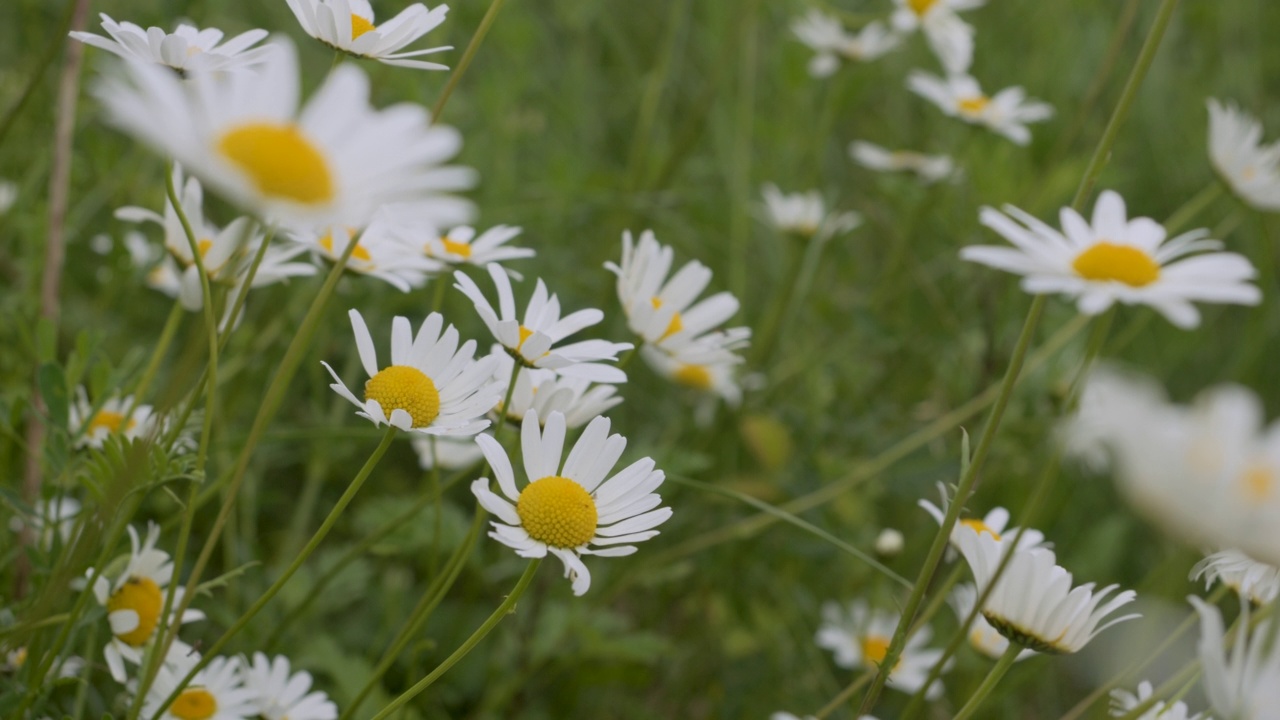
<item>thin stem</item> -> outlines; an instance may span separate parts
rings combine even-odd
[[[1223,185],[1216,177],[1213,181],[1171,214],[1164,224],[1168,234],[1172,235],[1189,223],[1217,199],[1223,193]]]
[[[432,122],[438,122],[441,114],[452,93],[466,71],[483,40],[496,18],[506,0],[493,0],[476,31],[465,50],[457,66],[451,74],[436,103],[432,110]]]
[[[1011,642],[1004,653],[993,667],[983,682],[953,720],[966,720],[974,715],[980,705],[1012,666],[1018,655],[1023,650],[1022,646]]]
[[[786,275],[771,304],[771,310],[760,324],[759,341],[756,352],[761,363],[767,363],[775,348],[780,335],[788,299],[792,297],[799,283],[804,265],[804,257],[807,253],[798,254],[790,248],[790,242],[787,247],[791,258],[786,271]]]
[[[500,406],[498,419],[494,428],[494,437],[495,441],[499,439],[508,422],[508,411],[510,404],[521,368],[520,360],[514,360],[512,372],[502,405]]]
[[[130,393],[133,399],[124,416],[131,417],[134,409],[149,390],[150,386],[158,372],[159,367],[168,349],[185,313],[180,300],[175,300],[157,341],[147,365],[142,375]]]
[[[528,565],[512,591],[482,625],[456,650],[429,674],[377,713],[371,720],[384,720],[402,706],[424,691],[480,643],[504,617],[512,612],[517,602],[529,585],[542,561],[542,558],[535,558]]]
[[[826,718],[851,699],[853,695],[874,678],[874,673],[869,671],[858,676],[829,702],[813,715],[820,720],[824,720]]]
[[[234,328],[257,273],[277,228],[272,224],[267,230],[257,250],[226,317],[226,324],[219,338],[219,349],[223,348],[228,340]],[[247,226],[247,236],[244,241],[256,230],[251,226]]]
[[[435,289],[431,308],[431,312],[441,312],[449,284],[444,276],[435,278]]]

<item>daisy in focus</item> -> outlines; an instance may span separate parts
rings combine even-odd
[[[981,613],[977,613],[969,627],[967,639],[971,647],[982,655],[994,660],[1000,659],[1009,647],[1009,640],[992,626]],[[967,619],[977,603],[978,595],[977,589],[973,584],[964,583],[956,586],[948,598],[948,602],[952,607],[961,623]],[[1035,654],[1030,650],[1024,650],[1016,656],[1016,660],[1022,660]]]
[[[771,183],[763,186],[765,220],[780,233],[808,241],[822,242],[856,229],[862,224],[862,217],[856,212],[827,212],[824,200],[817,190],[801,193],[784,193],[775,185]]]
[[[1123,717],[1152,697],[1154,691],[1150,682],[1143,680],[1138,686],[1136,694],[1122,689],[1111,690],[1111,703],[1110,714],[1114,717]],[[1171,703],[1161,700],[1151,705],[1148,710],[1139,715],[1135,720],[1208,720],[1203,713],[1191,714],[1185,703],[1179,701]]]
[[[1246,720],[1270,720],[1280,706],[1280,646],[1274,643],[1273,620],[1263,621],[1250,631],[1246,622],[1236,632],[1234,646],[1228,649],[1222,616],[1219,609],[1194,596],[1188,598],[1200,616],[1201,630],[1198,653],[1202,669],[1201,684],[1217,717]]]
[[[589,589],[591,577],[581,555],[620,557],[636,552],[635,544],[659,535],[655,528],[670,519],[673,510],[660,506],[661,499],[655,492],[665,479],[651,458],[643,458],[605,479],[625,450],[626,440],[621,435],[608,435],[611,421],[601,416],[589,423],[562,464],[566,427],[565,416],[553,411],[541,427],[535,409],[525,413],[521,434],[526,483],[518,487],[510,459],[500,444],[486,435],[476,437],[499,485],[501,496],[491,491],[489,478],[477,478],[470,487],[482,506],[497,517],[489,536],[527,558],[543,558],[549,553],[561,559],[575,595],[581,596]]]
[[[894,28],[903,33],[922,31],[932,50],[948,73],[956,74],[967,71],[972,61],[974,45],[974,28],[959,18],[957,13],[983,6],[986,0],[894,0],[896,8],[891,18]]]
[[[1224,104],[1215,99],[1209,99],[1209,152],[1212,163],[1220,176],[1237,196],[1259,211],[1280,212],[1280,142],[1262,145],[1262,124],[1232,104]]]
[[[506,245],[523,231],[520,227],[497,225],[478,235],[472,226],[457,226],[443,234],[430,236],[423,247],[423,252],[427,257],[453,266],[470,265],[481,267],[513,260],[533,257],[537,252],[531,248],[516,247]],[[518,279],[520,275],[507,271]]]
[[[510,278],[500,266],[492,264],[487,268],[497,290],[499,301],[496,311],[473,280],[460,270],[455,272],[456,288],[462,291],[473,303],[477,312],[497,341],[522,367],[555,370],[558,374],[605,383],[626,382],[626,375],[620,368],[604,365],[606,361],[616,361],[618,353],[632,348],[631,343],[615,343],[602,340],[584,340],[556,346],[564,339],[602,321],[605,315],[598,309],[579,310],[562,317],[558,296],[549,293],[541,278],[537,280],[535,290],[526,307],[523,320],[518,319]]]
[[[957,521],[952,530],[950,541],[951,548],[958,549],[957,535],[966,532],[985,534],[1000,542],[1007,538],[1017,537],[1019,527],[1009,527],[1010,513],[1004,507],[995,507],[981,518],[962,518]],[[939,482],[938,487],[941,499],[941,507],[935,505],[929,501],[922,499],[918,501],[918,505],[932,516],[938,524],[942,525],[950,505],[950,501],[946,486]],[[1043,546],[1045,539],[1042,532],[1029,527],[1023,533],[1018,548],[1025,549]]]
[[[107,398],[95,411],[84,387],[80,386],[76,391],[75,401],[69,406],[69,420],[71,432],[76,439],[76,448],[88,447],[100,450],[111,435],[119,435],[128,440],[134,440],[147,436],[153,429],[157,420],[150,405],[135,405],[133,396]]]
[[[1191,569],[1190,580],[1195,581],[1203,577],[1206,590],[1216,581],[1220,581],[1241,596],[1259,606],[1268,605],[1280,595],[1280,569],[1268,564],[1254,560],[1244,553],[1237,550],[1225,550],[1208,555]]]
[[[946,155],[931,155],[910,151],[892,151],[867,141],[853,141],[849,147],[850,157],[865,168],[883,172],[908,172],[916,174],[924,184],[930,184],[958,176],[957,169],[951,157]]]
[[[1045,103],[1027,99],[1025,92],[1021,87],[1006,88],[992,96],[985,95],[976,79],[966,74],[957,74],[944,78],[920,71],[913,71],[908,77],[907,85],[910,90],[934,103],[948,116],[958,118],[971,124],[981,125],[1019,145],[1030,143],[1031,135],[1028,124],[1046,120],[1053,116],[1053,108]]]
[[[884,661],[900,617],[893,612],[869,609],[863,600],[855,600],[845,607],[833,602],[827,602],[822,606],[823,623],[815,637],[817,645],[833,653],[835,664],[843,668],[874,670]],[[942,650],[925,648],[931,636],[931,629],[926,625],[910,636],[887,680],[887,686],[904,693],[913,694],[923,687],[931,668],[942,656]],[[941,696],[943,689],[942,681],[935,681],[925,693],[926,698],[932,700]]]
[[[335,68],[303,108],[298,107],[300,92],[296,52],[290,43],[275,40],[258,74],[197,74],[184,81],[165,69],[129,63],[123,76],[102,78],[94,89],[111,122],[160,153],[172,157],[228,200],[265,220],[291,227],[311,227],[335,224],[363,228],[378,208],[391,202],[425,200],[472,185],[474,178],[468,169],[440,165],[459,150],[462,141],[457,130],[432,123],[423,108],[403,103],[380,111],[369,106],[369,80],[362,70],[346,64]]]
[[[292,674],[288,658],[279,655],[269,660],[265,654],[259,652],[254,654],[251,665],[243,669],[243,685],[250,694],[250,702],[254,709],[253,714],[269,720],[335,720],[338,716],[337,707],[323,691],[311,691],[313,677],[303,670]]]
[[[118,22],[101,12],[102,26],[110,38],[81,31],[69,32],[70,37],[123,58],[167,67],[182,76],[210,72],[245,70],[264,61],[268,52],[267,46],[252,47],[269,35],[266,30],[256,29],[245,32],[223,42],[224,32],[213,27],[202,30],[181,23],[173,33],[167,33],[160,27],[143,28],[130,22]]]
[[[815,78],[828,77],[838,69],[841,59],[858,62],[875,60],[900,45],[900,38],[881,22],[873,21],[856,34],[847,32],[839,19],[813,7],[803,17],[792,22],[791,29],[796,38],[816,53],[808,65],[808,73]]]
[[[442,331],[444,317],[434,312],[425,319],[415,336],[406,317],[395,317],[392,326],[390,366],[380,367],[372,338],[360,313],[354,309],[349,312],[360,360],[369,377],[364,386],[364,400],[358,399],[329,365],[321,361],[334,380],[330,388],[361,409],[357,414],[380,426],[388,424],[401,430],[432,435],[472,436],[489,426],[489,421],[483,417],[501,398],[501,384],[491,382],[493,361],[488,358],[474,359],[476,341],[468,340],[459,347],[459,334],[452,325]]]
[[[244,686],[241,673],[241,660],[237,658],[216,657],[192,679],[167,708],[162,705],[200,658],[196,652],[178,654],[170,653],[171,659],[160,667],[143,703],[142,713],[146,717],[161,720],[247,720],[259,716],[253,700],[253,692]]]
[[[392,18],[379,25],[375,24],[372,6],[367,0],[286,0],[298,21],[307,34],[334,49],[355,57],[373,60],[389,65],[428,70],[447,70],[448,66],[413,58],[453,49],[451,45],[401,52],[405,48],[444,22],[448,9],[448,5],[439,5],[431,10],[421,3],[411,5]]]
[[[512,391],[510,403],[504,410],[500,402],[491,413],[495,423],[503,419],[518,425],[531,409],[544,424],[553,412],[563,413],[568,429],[579,428],[598,416],[602,415],[623,401],[615,386],[610,384],[595,384],[584,378],[559,376],[554,371],[533,369],[521,367]],[[494,380],[504,385],[510,382],[516,362],[498,345],[490,355],[495,359]]]
[[[1148,217],[1127,219],[1124,200],[1114,191],[1105,191],[1097,198],[1091,223],[1070,207],[1060,211],[1061,232],[1013,206],[1005,206],[1003,213],[988,207],[981,210],[980,221],[1017,247],[972,246],[961,249],[960,258],[1024,276],[1021,287],[1031,294],[1061,293],[1076,298],[1080,313],[1097,315],[1117,303],[1150,305],[1181,329],[1198,327],[1201,316],[1191,301],[1255,305],[1261,301],[1261,292],[1251,282],[1257,272],[1246,258],[1238,254],[1218,251],[1222,243],[1208,238],[1208,230],[1193,230],[1169,240],[1163,226]]]

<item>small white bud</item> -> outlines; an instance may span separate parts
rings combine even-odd
[[[884,556],[895,556],[901,552],[904,546],[904,537],[902,533],[895,529],[889,528],[885,528],[878,536],[875,542],[874,548],[877,554]]]

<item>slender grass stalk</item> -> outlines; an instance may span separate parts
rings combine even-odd
[[[958,713],[953,720],[967,720],[972,717],[982,703],[1012,666],[1018,655],[1023,650],[1022,646],[1011,642],[1005,652],[993,667],[983,682]]]
[[[476,31],[465,50],[457,66],[452,72],[448,80],[431,112],[432,123],[439,121],[439,117],[457,85],[468,68],[473,58],[498,15],[506,0],[493,0]]]
[[[1223,185],[1216,177],[1213,181],[1171,214],[1164,224],[1167,232],[1172,235],[1189,223],[1222,195],[1224,189]]]
[[[131,416],[142,398],[148,391],[158,371],[160,364],[168,350],[185,313],[180,300],[175,299],[169,314],[142,375],[129,393],[133,399],[123,415],[127,418]]]
[[[731,210],[729,220],[728,244],[729,254],[729,285],[736,297],[743,298],[747,290],[750,229],[750,211],[752,192],[752,140],[754,132],[758,64],[760,0],[748,0],[736,4],[741,18],[741,46],[737,62],[732,64],[738,71],[733,110],[731,170],[729,179]]]
[[[847,702],[864,686],[874,678],[874,672],[868,671],[858,676],[829,702],[817,711],[813,716],[820,720],[824,720]]]
[[[512,372],[494,429],[494,440],[499,440],[504,429],[510,423],[508,420],[508,411],[510,404],[521,368],[520,360],[513,358],[513,367]]]
[[[456,650],[430,673],[373,716],[372,720],[383,720],[429,687],[455,664],[469,653],[507,615],[513,611],[517,602],[527,589],[543,559],[535,558],[528,565],[511,592],[481,626]]]
[[[758,341],[754,346],[757,362],[763,365],[767,363],[772,356],[782,333],[784,317],[789,301],[795,294],[800,284],[805,265],[805,258],[809,253],[795,250],[791,242],[785,242],[789,259],[783,281],[774,295],[768,315],[761,321]],[[790,237],[782,239],[789,241]]]

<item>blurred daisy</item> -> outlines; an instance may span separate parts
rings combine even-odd
[[[83,386],[76,389],[76,397],[69,409],[69,424],[78,448],[87,447],[100,449],[110,435],[120,435],[129,440],[135,440],[149,434],[157,420],[150,405],[135,405],[132,396],[109,398],[95,411]]]
[[[1153,694],[1153,688],[1150,682],[1144,680],[1138,686],[1137,694],[1121,689],[1111,690],[1111,703],[1110,714],[1114,717],[1127,716],[1133,710],[1151,698]],[[1208,720],[1203,713],[1191,714],[1184,702],[1168,702],[1160,700],[1151,705],[1149,709],[1138,716],[1134,720]]]
[[[122,58],[168,67],[183,77],[187,74],[242,70],[264,61],[268,52],[267,46],[251,47],[268,36],[268,31],[261,29],[250,30],[223,42],[224,31],[211,28],[203,30],[181,23],[173,33],[167,33],[160,27],[143,28],[130,22],[118,23],[104,13],[100,13],[103,28],[111,38],[80,31],[69,32],[71,37],[92,46],[106,50]]]
[[[461,271],[455,271],[456,287],[468,297],[496,340],[522,367],[555,370],[558,374],[606,383],[626,382],[626,374],[620,368],[604,365],[604,361],[616,361],[618,353],[632,348],[631,343],[615,343],[602,340],[587,340],[556,346],[562,340],[603,320],[604,313],[597,309],[584,309],[562,317],[557,295],[550,294],[542,280],[537,280],[535,290],[526,308],[523,321],[518,319],[510,278],[500,266],[491,264],[487,268],[498,292],[499,304],[496,311],[474,281]]]
[[[1019,145],[1029,144],[1031,137],[1027,124],[1043,121],[1053,116],[1053,108],[1045,102],[1028,101],[1022,87],[1007,88],[989,97],[981,89],[976,79],[966,74],[956,74],[945,79],[920,71],[913,71],[908,78],[909,89],[936,104],[946,115],[959,118],[969,123],[981,125]]]
[[[380,369],[373,341],[360,313],[352,308],[349,313],[361,362],[370,379],[364,384],[364,400],[357,399],[327,363],[321,362],[335,381],[330,388],[361,409],[357,414],[370,420],[377,426],[389,424],[401,430],[434,435],[474,436],[490,424],[483,415],[501,399],[501,384],[491,382],[493,360],[488,358],[474,359],[476,342],[470,339],[458,347],[459,334],[451,324],[442,334],[443,316],[434,312],[425,319],[415,337],[407,318],[395,316],[392,326],[390,365]]]
[[[862,217],[856,212],[828,213],[823,198],[817,190],[801,193],[784,194],[771,182],[763,187],[765,217],[768,223],[781,233],[791,235],[803,240],[825,241],[835,236],[849,232],[862,224]]]
[[[808,715],[802,717],[791,713],[779,711],[774,713],[770,716],[770,720],[817,720],[816,716]]]
[[[970,646],[980,653],[992,659],[999,660],[1008,648],[1009,640],[1001,634],[979,613],[974,618],[967,635]],[[962,624],[973,610],[978,598],[977,588],[972,584],[965,583],[956,586],[947,599]],[[1021,660],[1035,654],[1030,650],[1024,650],[1017,655],[1016,660]]]
[[[128,527],[131,546],[130,556],[124,568],[113,581],[101,575],[95,581],[92,590],[97,601],[106,608],[113,638],[104,647],[104,655],[112,676],[118,682],[126,682],[124,660],[140,665],[146,644],[151,640],[162,616],[180,605],[184,589],[178,586],[174,593],[174,608],[164,610],[168,584],[172,581],[173,567],[169,554],[155,548],[159,538],[160,526],[149,522],[146,538],[141,542],[133,526]],[[203,612],[187,609],[181,618],[182,623],[204,619]],[[187,647],[175,640],[170,649]],[[92,567],[85,575],[93,577]]]
[[[808,65],[809,74],[814,77],[828,77],[838,69],[841,58],[852,61],[870,61],[878,58],[899,46],[900,38],[881,22],[873,21],[856,34],[847,33],[839,19],[813,7],[803,17],[792,22],[791,29],[797,39],[814,51],[815,55]]]
[[[866,168],[883,172],[911,172],[916,174],[926,185],[957,176],[955,164],[948,155],[930,155],[909,151],[892,151],[866,141],[853,141],[849,147],[850,156],[857,162]]]
[[[504,417],[509,422],[520,423],[530,410],[535,410],[544,424],[552,412],[560,412],[565,416],[567,427],[572,430],[582,426],[624,401],[613,384],[594,384],[584,378],[558,376],[554,371],[523,368],[519,370],[509,406],[504,413],[500,403],[494,409],[492,415],[496,421]],[[510,380],[514,367],[514,360],[498,345],[490,356],[496,360],[493,378],[505,386]]]
[[[1230,549],[1210,554],[1192,568],[1190,579],[1194,581],[1204,578],[1206,590],[1216,581],[1220,581],[1244,598],[1248,599],[1259,606],[1268,605],[1280,595],[1280,570],[1271,565],[1254,560],[1242,552]]]
[[[701,392],[718,396],[732,406],[739,404],[742,398],[742,389],[736,377],[737,369],[742,362],[741,358],[731,355],[718,358],[705,356],[696,351],[688,352],[668,352],[650,345],[640,347],[640,355],[651,368],[661,376],[679,385]]]
[[[483,267],[491,264],[532,257],[536,254],[535,249],[509,246],[505,245],[523,231],[520,227],[497,225],[476,236],[476,230],[470,226],[457,226],[442,235],[429,237],[422,250],[429,258],[452,265],[462,265],[466,264]]]
[[[1072,589],[1072,574],[1056,564],[1055,554],[1046,547],[1031,548],[1011,548],[1012,557],[980,612],[987,622],[1010,641],[1036,652],[1055,654],[1075,653],[1101,632],[1113,625],[1140,616],[1133,614],[1102,621],[1137,596],[1131,589],[1111,595],[1119,587],[1113,584],[1095,593],[1092,582]],[[989,584],[1000,564],[1005,545],[988,533],[962,532],[952,536],[973,573],[979,592]]]
[[[55,538],[63,545],[69,543],[81,510],[81,504],[74,498],[67,496],[59,496],[38,502],[32,515],[16,515],[10,519],[9,526],[14,533],[30,530],[40,548],[49,549],[54,545]]]
[[[146,717],[161,720],[248,720],[259,716],[254,701],[254,693],[243,685],[241,674],[241,660],[237,658],[215,657],[205,668],[201,669],[168,707],[161,706],[177,687],[181,681],[199,659],[198,654],[192,653],[164,664],[160,667],[144,701],[142,712]]]
[[[424,470],[431,470],[438,464],[440,468],[447,470],[460,470],[472,467],[483,459],[483,455],[473,437],[433,436],[415,436],[410,442],[418,456],[420,467]]]
[[[430,276],[440,273],[446,268],[444,264],[421,255],[415,248],[414,234],[422,227],[402,214],[401,209],[393,205],[380,208],[364,231],[348,226],[337,225],[315,231],[293,230],[288,233],[288,237],[310,251],[317,257],[329,262],[338,262],[352,242],[357,243],[347,262],[345,270],[360,275],[366,275],[383,281],[404,293],[423,286]]]
[[[1017,247],[972,246],[961,249],[960,258],[1021,275],[1023,289],[1033,294],[1060,293],[1077,298],[1078,311],[1090,315],[1101,313],[1115,303],[1150,305],[1179,328],[1195,328],[1201,318],[1192,301],[1254,305],[1261,301],[1261,292],[1249,282],[1257,273],[1245,256],[1218,251],[1222,243],[1208,238],[1208,230],[1195,230],[1168,240],[1165,228],[1150,218],[1126,219],[1125,201],[1114,191],[1103,191],[1096,202],[1091,223],[1070,207],[1060,211],[1061,232],[1015,207],[1006,205],[1004,214],[989,207],[981,209],[981,221]]]
[[[289,658],[279,655],[270,660],[264,653],[254,653],[252,664],[244,669],[243,676],[244,687],[250,694],[250,702],[254,709],[253,714],[269,720],[334,720],[338,717],[337,706],[321,691],[308,692],[312,685],[312,676],[304,670],[291,674]]]
[[[957,12],[977,8],[985,4],[985,0],[894,0],[896,8],[890,20],[898,32],[909,33],[921,30],[933,51],[947,72],[954,74],[966,72],[972,62],[974,28],[959,18]]]
[[[893,528],[885,528],[878,534],[873,546],[876,553],[881,556],[886,557],[893,557],[899,555],[905,547],[905,538],[903,533]]]
[[[439,5],[432,10],[420,3],[410,5],[393,18],[379,25],[375,25],[373,10],[368,0],[285,0],[307,34],[334,49],[356,57],[374,60],[389,65],[429,70],[448,70],[446,65],[413,59],[425,55],[451,50],[453,46],[445,46],[401,52],[401,50],[444,22],[448,9],[448,5]]]
[[[5,214],[13,205],[17,198],[18,192],[17,185],[10,181],[0,180],[0,215]]]
[[[1209,149],[1211,161],[1219,174],[1236,195],[1257,209],[1272,212],[1280,211],[1280,142],[1262,145],[1262,126],[1256,119],[1243,112],[1234,104],[1223,104],[1215,99],[1209,99]]]
[[[890,611],[870,610],[863,600],[854,600],[845,607],[833,602],[824,603],[822,609],[823,623],[815,637],[818,646],[832,651],[835,664],[843,668],[875,670],[884,660],[899,621],[899,615]],[[931,636],[931,629],[926,625],[910,636],[887,680],[887,686],[904,693],[913,694],[919,690],[927,679],[931,668],[942,656],[942,650],[925,648]],[[942,681],[935,681],[924,694],[926,698],[932,700],[940,697],[943,691]]]
[[[364,227],[376,209],[387,203],[425,198],[472,185],[473,176],[469,169],[439,166],[458,151],[462,141],[457,131],[431,122],[428,112],[417,106],[402,104],[379,111],[369,106],[369,80],[362,70],[350,65],[337,66],[302,110],[298,111],[299,79],[295,50],[290,43],[275,40],[259,74],[198,74],[185,81],[155,66],[128,64],[124,76],[103,78],[94,90],[113,123],[163,154],[172,157],[228,199],[271,222],[297,227],[333,224]]]
[[[1275,710],[1280,707],[1280,645],[1274,643],[1272,621],[1264,621],[1248,632],[1248,622],[1241,623],[1233,645],[1228,652],[1222,617],[1218,609],[1195,596],[1188,598],[1201,617],[1201,635],[1198,652],[1202,670],[1201,683],[1212,708],[1219,717],[1246,720],[1265,720],[1275,717]]]
[[[541,428],[536,410],[528,411],[522,424],[522,454],[527,484],[518,490],[511,462],[501,445],[485,434],[476,438],[497,480],[502,495],[491,492],[489,478],[478,478],[470,487],[482,506],[498,518],[489,536],[528,558],[544,557],[549,553],[561,559],[575,595],[582,596],[590,586],[590,574],[580,555],[621,556],[633,554],[637,548],[630,544],[647,540],[659,534],[655,528],[671,517],[672,509],[659,506],[662,500],[655,492],[665,478],[652,459],[642,458],[605,480],[626,447],[626,440],[620,435],[609,435],[610,421],[602,416],[592,420],[561,464],[566,431],[565,417],[556,411],[550,414]]]

